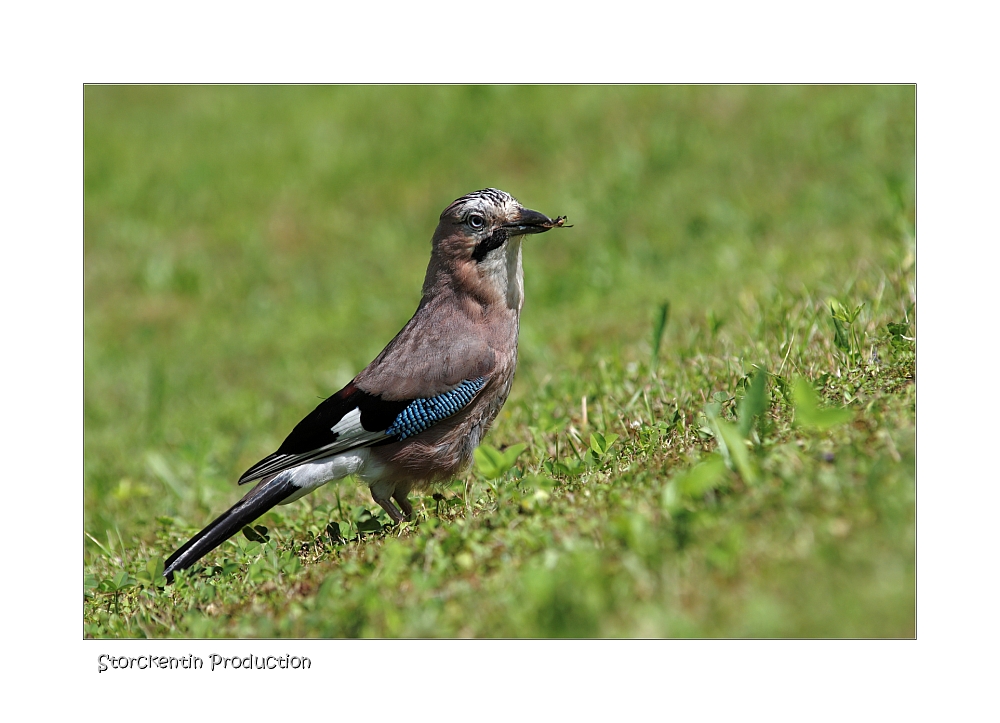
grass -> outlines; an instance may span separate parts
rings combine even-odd
[[[90,87],[85,93],[85,486],[84,633],[89,637],[593,637],[912,637],[915,633],[915,490],[914,89],[910,87]],[[369,363],[416,307],[436,216],[454,197],[489,184],[510,191],[530,208],[567,216],[575,228],[529,240],[525,250],[526,298],[515,387],[472,471],[416,501],[417,521],[394,528],[361,486],[348,479],[262,517],[253,539],[237,536],[168,588],[158,582],[163,558],[240,495],[234,480],[252,463],[274,450],[298,419]]]

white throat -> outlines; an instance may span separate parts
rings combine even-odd
[[[479,267],[486,281],[505,299],[507,307],[519,313],[523,304],[523,275],[521,249],[522,236],[510,237],[503,248],[491,252],[479,262]]]

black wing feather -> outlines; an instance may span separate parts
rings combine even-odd
[[[255,464],[240,477],[239,484],[243,484],[297,465],[357,446],[365,446],[371,442],[337,448],[337,443],[340,435],[332,430],[346,415],[356,409],[360,410],[360,421],[364,430],[371,432],[385,431],[411,400],[389,401],[359,389],[352,383],[322,402],[296,425],[280,446],[277,451]]]

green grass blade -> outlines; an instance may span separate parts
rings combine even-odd
[[[651,369],[655,369],[657,365],[662,341],[669,317],[670,302],[665,300],[658,308],[654,319],[652,341]]]

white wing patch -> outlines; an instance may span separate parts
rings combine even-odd
[[[349,412],[331,428],[331,432],[338,435],[337,439],[333,446],[341,449],[355,446],[382,439],[386,437],[385,431],[369,431],[364,429],[361,423],[361,409],[355,408]]]
[[[274,454],[254,467],[251,476],[244,476],[239,483],[242,484],[310,462],[326,458],[357,447],[363,447],[386,438],[386,431],[369,431],[364,429],[360,420],[361,414],[360,409],[356,408],[346,414],[331,428],[331,432],[337,435],[333,442],[307,452],[296,454]]]

